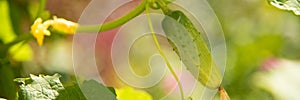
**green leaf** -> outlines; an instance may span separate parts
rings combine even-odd
[[[7,0],[0,0],[0,12],[1,10],[0,19],[0,25],[1,23],[0,32],[0,39],[5,43],[7,43],[13,41],[14,38],[16,38],[16,36],[13,30],[11,21],[9,11],[9,6]]]
[[[82,85],[81,86],[82,92],[85,93],[86,98],[90,100],[116,100],[116,95],[113,95],[115,94],[111,92],[108,88],[94,80],[87,80],[89,81],[84,81]]]
[[[296,15],[300,15],[300,5],[299,0],[270,0],[270,4],[280,9],[284,10],[293,11]]]
[[[112,87],[107,87],[115,96],[116,94],[116,92],[114,88]]]
[[[54,99],[59,95],[58,91],[61,90],[65,89],[64,88],[59,79],[62,76],[58,74],[55,74],[52,76],[45,75],[47,76],[41,75],[37,76],[30,74],[30,78],[17,78],[13,81],[15,81],[21,84],[20,85],[19,99],[33,100],[40,99]]]
[[[30,44],[26,44],[23,42],[16,44],[11,47],[10,46],[9,52],[14,60],[19,61],[30,61],[32,58],[33,53],[32,48],[28,45]]]
[[[59,91],[59,97],[58,95],[57,100],[86,100],[85,96],[84,96],[79,87],[78,84],[75,84],[71,86],[66,86],[64,90]]]
[[[112,100],[116,99],[116,96],[114,88],[110,87],[106,87],[94,80],[90,80],[88,81],[84,81],[81,87],[81,89],[78,84],[74,84],[70,86],[66,86],[64,90],[59,91],[60,94],[57,99],[60,100],[87,100],[87,98],[91,99],[92,100]],[[86,93],[84,96],[83,91],[82,93],[83,90],[85,94]],[[86,94],[87,97],[85,97]],[[82,91],[81,90],[82,89]]]
[[[169,40],[169,42],[174,49],[174,50],[179,56],[187,68],[195,78],[205,86],[212,89],[216,89],[220,86],[222,79],[221,80],[221,75],[215,63],[214,62],[209,49],[201,35],[190,20],[185,15],[185,14],[180,11],[172,11],[168,13],[167,12],[167,17],[163,20],[162,25],[165,33]]]
[[[0,82],[0,97],[3,97],[7,99],[12,100],[16,98],[16,87],[14,81],[13,83],[14,75],[13,71],[10,66],[4,66],[0,65],[0,77],[1,75]]]
[[[2,40],[4,44],[6,44],[13,41],[17,36],[14,31],[12,26],[11,19],[9,11],[10,10],[9,7],[8,2],[5,0],[0,0],[0,12],[1,10],[0,19],[0,23],[1,27],[0,28],[0,40]],[[15,45],[11,47],[5,47],[3,51],[4,51],[5,54],[8,51],[5,49],[9,49],[9,52],[13,59],[17,61],[26,61],[31,60],[33,54],[32,51],[31,47],[27,44],[20,44],[22,43]]]

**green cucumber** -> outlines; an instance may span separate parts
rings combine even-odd
[[[178,11],[169,11],[166,15],[162,22],[163,29],[167,37],[168,37],[169,43],[180,58],[187,69],[197,80],[205,86],[211,89],[215,89],[219,88],[222,80],[220,71],[219,70],[214,62],[211,54],[209,49],[201,35],[199,31],[195,28],[193,24],[183,12],[176,10]]]

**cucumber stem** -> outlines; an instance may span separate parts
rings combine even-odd
[[[117,19],[103,24],[97,25],[89,25],[79,26],[77,30],[77,33],[84,32],[101,32],[113,29],[118,27],[122,25],[139,15],[144,12],[146,4],[147,4],[147,0],[143,0],[139,5],[127,14]]]
[[[161,9],[165,15],[169,13],[171,11],[167,6],[167,5],[164,1],[160,0],[157,0],[158,5],[162,8]]]

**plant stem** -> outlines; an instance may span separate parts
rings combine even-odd
[[[37,14],[35,19],[38,19],[36,18],[40,17],[41,14],[45,8],[46,4],[46,0],[40,0],[40,2]]]
[[[13,45],[18,43],[24,41],[32,39],[34,39],[32,35],[33,34],[28,33],[24,33],[26,34],[23,34],[17,37],[14,41],[10,42],[7,44],[5,45],[8,47],[13,46]]]
[[[163,58],[166,63],[167,66],[174,78],[178,84],[180,90],[181,98],[183,100],[184,100],[184,94],[182,85],[174,70],[171,65],[166,56],[162,50],[157,38],[153,28],[152,21],[150,15],[150,10],[149,12],[150,5],[147,5],[146,10],[146,12],[148,20],[149,27],[151,31],[152,36],[158,50],[160,54]]]
[[[104,23],[105,24],[95,25],[91,25],[79,26],[77,30],[77,32],[101,32],[113,29],[114,28],[116,28],[124,24],[129,21],[135,17],[139,15],[143,12],[144,12],[146,4],[147,4],[147,0],[143,0],[139,5],[127,14],[122,17],[119,18],[110,22]]]
[[[165,15],[166,14],[169,13],[171,11],[167,6],[167,5],[164,1],[160,0],[157,0],[157,2],[161,8],[161,9]]]

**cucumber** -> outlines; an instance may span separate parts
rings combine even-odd
[[[219,70],[213,60],[212,56],[208,47],[201,35],[199,31],[195,28],[193,24],[183,12],[177,10],[175,11],[170,11],[166,13],[166,17],[163,19],[162,24],[163,29],[168,39],[169,44],[173,47],[173,49],[177,54],[180,58],[187,69],[199,82],[210,89],[218,89],[220,86],[222,80],[220,71]]]

